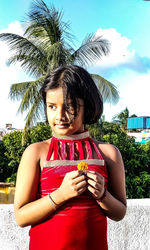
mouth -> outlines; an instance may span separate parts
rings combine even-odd
[[[63,124],[55,124],[55,128],[56,127],[60,129],[68,128],[70,125],[71,124],[65,123]]]

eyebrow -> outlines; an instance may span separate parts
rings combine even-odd
[[[47,101],[46,104],[58,105],[55,103]],[[73,102],[69,102],[68,105],[74,104],[73,103]],[[64,103],[64,105],[65,105],[65,104]]]
[[[55,103],[51,102],[47,102],[49,101],[45,102],[48,104],[52,104],[57,105]]]

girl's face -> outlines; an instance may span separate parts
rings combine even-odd
[[[70,119],[70,114],[74,114],[74,109],[72,104],[71,99],[68,99],[69,113],[68,111],[65,107],[63,95],[63,91],[62,87],[57,87],[59,88],[52,89],[47,91],[46,96],[47,115],[49,124],[51,128],[56,134],[63,135],[71,135],[80,132],[84,131],[83,118],[84,120],[84,103],[82,99],[78,99],[79,107],[80,105],[79,111],[76,117],[71,122]]]

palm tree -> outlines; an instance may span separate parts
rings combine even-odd
[[[123,111],[118,114],[114,115],[116,116],[113,116],[112,120],[114,124],[115,123],[119,124],[124,131],[128,130],[127,129],[127,119],[133,117],[138,117],[134,114],[130,116],[129,115],[129,111],[127,107],[123,110]]]
[[[112,119],[113,123],[116,123],[120,125],[123,130],[126,130],[127,128],[127,118],[129,118],[129,111],[127,107],[123,110],[123,111],[115,115],[114,115]]]
[[[21,100],[21,103],[18,112],[23,113],[24,111],[28,111],[24,132],[29,128],[35,124],[43,110],[41,98],[39,94],[39,90],[43,83],[45,76],[53,69],[61,65],[76,64],[87,67],[89,64],[93,64],[97,60],[103,55],[107,55],[109,52],[109,42],[101,37],[96,37],[91,34],[86,37],[80,47],[76,50],[70,45],[73,40],[73,36],[69,32],[69,25],[62,21],[62,11],[57,11],[54,6],[47,7],[43,0],[36,0],[33,4],[31,10],[28,15],[28,21],[26,24],[26,29],[23,36],[11,33],[4,33],[0,34],[0,39],[6,41],[13,54],[9,59],[10,63],[20,62],[23,69],[37,80],[12,84],[9,95],[12,100]],[[105,79],[97,75],[92,75],[96,81],[103,95],[104,100],[109,100],[112,102],[118,101],[119,97],[118,93],[114,85],[109,82]]]

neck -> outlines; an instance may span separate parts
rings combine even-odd
[[[76,140],[80,139],[78,140],[83,139],[89,137],[89,131],[87,130],[85,130],[71,135],[60,135],[53,132],[53,137],[57,138],[61,140]]]

